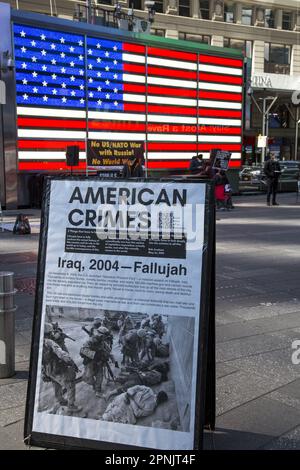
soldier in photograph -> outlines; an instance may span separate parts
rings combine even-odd
[[[139,338],[135,329],[133,329],[119,336],[119,341],[121,348],[121,352],[123,356],[121,364],[124,365],[129,363],[136,364],[140,358],[138,357],[139,351]]]
[[[82,326],[82,330],[86,333],[91,337],[92,337],[95,331],[101,326],[102,326],[102,319],[100,318],[95,318],[91,326],[85,325],[86,326]]]
[[[83,380],[90,385],[92,385],[96,393],[96,397],[102,397],[102,388],[104,376],[106,369],[112,380],[114,377],[109,364],[109,361],[114,359],[111,353],[111,348],[107,339],[109,331],[106,327],[101,326],[96,330],[94,331],[92,336],[88,340],[82,347],[80,351],[80,354],[83,359],[83,363],[85,368],[83,376]]]
[[[151,362],[154,359],[155,355],[156,348],[154,343],[155,333],[150,329],[140,328],[137,332],[140,342],[140,354],[139,358],[141,362],[145,359]]]
[[[54,389],[55,397],[58,403],[62,406],[67,406],[67,409],[70,414],[80,411],[82,409],[75,405],[75,386],[76,374],[78,371],[78,367],[68,353],[60,347],[58,343],[53,339],[54,335],[53,325],[45,322],[44,331],[43,356],[42,361],[42,380],[45,382],[52,382]]]
[[[70,339],[71,341],[75,341],[75,340],[66,334],[65,334],[63,330],[59,325],[57,321],[56,323],[52,323],[53,331],[51,340],[52,338],[65,352],[69,353],[68,349],[65,343],[65,339]]]
[[[137,367],[129,366],[122,370],[121,374],[116,378],[116,382],[121,385],[105,395],[105,399],[108,401],[114,396],[120,394],[124,392],[129,388],[138,385],[152,386],[157,385],[168,380],[169,364],[168,362],[161,362],[141,368],[140,366]]]
[[[157,314],[155,314],[152,316],[152,320],[150,325],[152,329],[156,332],[160,339],[161,338],[165,332],[165,326],[162,320],[162,316]]]
[[[136,424],[137,420],[140,418],[152,415],[157,407],[162,403],[168,400],[167,392],[161,391],[156,394],[150,387],[142,385],[138,385],[129,388],[126,392],[122,393],[116,397],[110,402],[101,418],[106,421],[130,424]]]

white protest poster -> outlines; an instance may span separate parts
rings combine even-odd
[[[205,350],[205,287],[208,258],[209,235],[208,202],[211,189],[209,183],[170,181],[131,181],[78,178],[48,179],[40,245],[39,274],[31,365],[31,380],[29,384],[25,430],[33,436],[33,442],[51,442],[53,448],[62,442],[92,448],[101,448],[102,443],[115,448],[183,449],[190,450],[198,447],[202,418],[198,416],[204,400],[203,370],[204,364],[201,351]]]

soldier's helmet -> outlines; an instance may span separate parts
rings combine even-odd
[[[101,326],[102,322],[102,319],[97,317],[98,318],[95,318],[93,322],[93,326],[97,328],[97,327]]]
[[[109,333],[109,330],[105,327],[102,326],[97,329],[97,330],[100,334],[104,335]]]
[[[142,328],[137,331],[137,335],[141,338],[145,337],[147,334],[146,330]]]
[[[53,333],[53,326],[49,323],[45,323],[44,328],[44,335],[48,335],[48,336]]]

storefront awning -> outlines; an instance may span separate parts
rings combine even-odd
[[[295,76],[276,74],[268,74],[262,73],[260,74],[254,73],[251,78],[251,88],[254,90],[263,90],[265,89],[276,92],[283,91],[287,92],[288,91],[300,91],[300,76]]]

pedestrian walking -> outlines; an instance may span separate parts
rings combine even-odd
[[[270,159],[265,162],[264,169],[264,174],[266,175],[267,185],[267,205],[270,206],[271,204],[271,195],[272,197],[272,206],[276,206],[280,205],[276,202],[276,198],[278,186],[278,182],[281,171],[279,163],[276,159],[274,154],[270,154]]]

